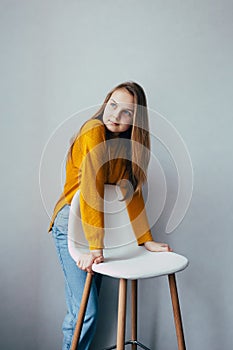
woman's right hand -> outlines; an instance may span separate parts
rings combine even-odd
[[[82,270],[89,272],[92,272],[92,264],[94,263],[98,264],[99,263],[104,262],[103,251],[101,250],[93,250],[88,253],[81,254],[76,263],[78,267]]]

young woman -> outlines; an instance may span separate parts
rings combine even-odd
[[[98,263],[104,262],[103,250],[104,244],[104,215],[103,210],[104,184],[118,184],[122,190],[123,198],[126,202],[128,212],[138,244],[144,245],[145,249],[156,252],[161,251],[171,251],[170,247],[166,244],[153,241],[146,216],[141,189],[143,183],[146,179],[146,171],[149,163],[150,143],[148,124],[148,117],[146,97],[142,87],[134,82],[125,82],[112,89],[107,95],[101,107],[94,116],[82,126],[69,151],[66,166],[66,179],[63,192],[55,207],[50,226],[59,258],[64,274],[67,311],[62,327],[64,336],[62,350],[70,349],[74,330],[87,272],[91,270],[93,262]],[[89,253],[83,254],[78,261],[74,261],[69,254],[67,233],[69,212],[72,199],[77,190],[80,190],[80,208],[83,227],[89,246]],[[88,350],[95,332],[98,304],[98,297],[101,281],[101,275],[95,274],[79,344],[79,350]]]

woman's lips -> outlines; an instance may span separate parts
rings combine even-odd
[[[118,126],[119,124],[120,123],[116,123],[110,120],[109,121],[109,122],[111,125]]]

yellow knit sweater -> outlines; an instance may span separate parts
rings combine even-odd
[[[71,204],[72,199],[77,190],[80,190],[80,209],[83,227],[86,238],[89,244],[89,249],[91,250],[104,248],[104,214],[103,212],[104,184],[116,184],[120,180],[128,178],[126,166],[127,162],[126,148],[124,143],[124,139],[118,138],[106,141],[105,127],[103,123],[96,119],[88,121],[82,128],[74,143],[66,164],[66,179],[63,192],[55,207],[53,215],[50,223],[49,232],[51,229],[55,218],[60,209],[67,204]],[[145,210],[144,201],[141,193],[136,191],[130,200],[126,200],[126,203],[129,216],[138,244],[143,244],[144,242],[153,240],[150,230]],[[106,146],[110,141],[111,147]],[[111,150],[110,159],[109,158],[109,150]],[[124,194],[124,188],[121,189]]]

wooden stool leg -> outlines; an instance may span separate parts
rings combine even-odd
[[[137,341],[137,280],[132,280],[131,283],[131,337],[132,341]],[[137,345],[136,344],[132,344],[132,350],[136,350],[137,349]]]
[[[181,316],[179,301],[178,296],[177,288],[176,283],[175,274],[172,274],[168,275],[170,291],[173,309],[174,318],[176,330],[177,337],[178,347],[179,350],[186,350],[184,337],[183,330]]]
[[[86,280],[84,288],[81,302],[79,312],[75,329],[71,347],[71,350],[75,350],[78,349],[78,344],[82,328],[86,310],[87,305],[89,297],[91,286],[93,275],[92,273],[88,272],[86,278]]]
[[[117,350],[124,350],[125,335],[125,331],[126,311],[126,306],[127,286],[127,280],[125,279],[120,279],[119,284],[119,290],[118,309],[118,321],[117,340]]]

